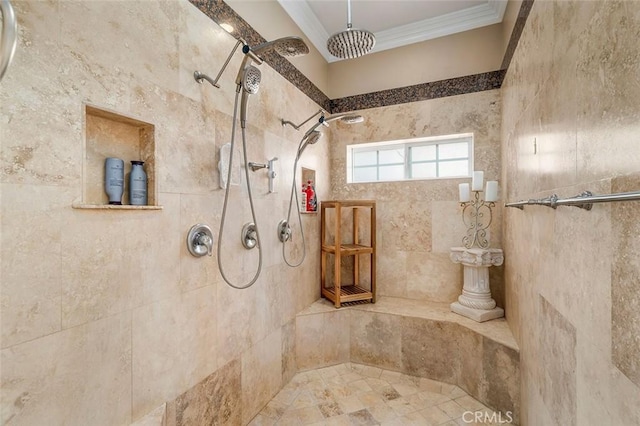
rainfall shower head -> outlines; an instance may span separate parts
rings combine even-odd
[[[333,34],[327,41],[327,48],[330,53],[337,58],[344,59],[356,58],[364,55],[370,52],[375,45],[376,40],[374,34],[367,30],[353,29],[351,22],[351,5],[350,0],[347,0],[348,10],[348,21],[346,30]]]

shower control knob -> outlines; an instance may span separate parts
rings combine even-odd
[[[249,250],[254,248],[257,246],[258,242],[257,228],[255,224],[251,222],[244,225],[241,235],[241,240],[244,247]]]
[[[213,235],[211,230],[207,225],[197,224],[192,226],[187,237],[187,246],[190,253],[196,257],[201,257],[207,255],[212,257],[213,243]]]

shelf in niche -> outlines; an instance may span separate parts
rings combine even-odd
[[[75,209],[94,210],[156,210],[162,210],[164,206],[155,206],[147,205],[143,206],[133,205],[113,205],[105,204],[107,205],[99,204],[91,204],[73,203],[71,207]]]
[[[83,168],[83,190],[82,201],[74,203],[72,207],[77,209],[100,210],[162,210],[162,206],[157,206],[157,181],[155,171],[155,128],[153,124],[93,105],[85,104]],[[122,200],[123,205],[109,205],[107,196],[104,190],[104,162],[107,157],[121,158],[124,162],[125,170],[124,194]],[[135,206],[129,205],[128,192],[128,176],[131,170],[131,160],[144,161],[144,169],[147,175],[147,186],[148,206]]]

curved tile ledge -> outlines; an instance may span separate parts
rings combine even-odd
[[[495,410],[513,413],[514,420],[519,418],[520,383],[519,350],[505,320],[501,319],[479,323],[450,312],[448,305],[390,297],[382,297],[374,304],[366,304],[336,309],[327,301],[319,300],[296,316],[296,353],[299,370],[315,368],[345,362],[355,362],[457,385],[479,401]]]

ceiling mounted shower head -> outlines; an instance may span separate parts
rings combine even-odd
[[[348,12],[348,21],[346,30],[333,34],[327,41],[327,48],[330,53],[337,58],[344,59],[356,58],[368,54],[373,48],[376,42],[375,35],[369,31],[358,29],[353,29],[351,22],[351,5],[350,0],[347,0]]]

